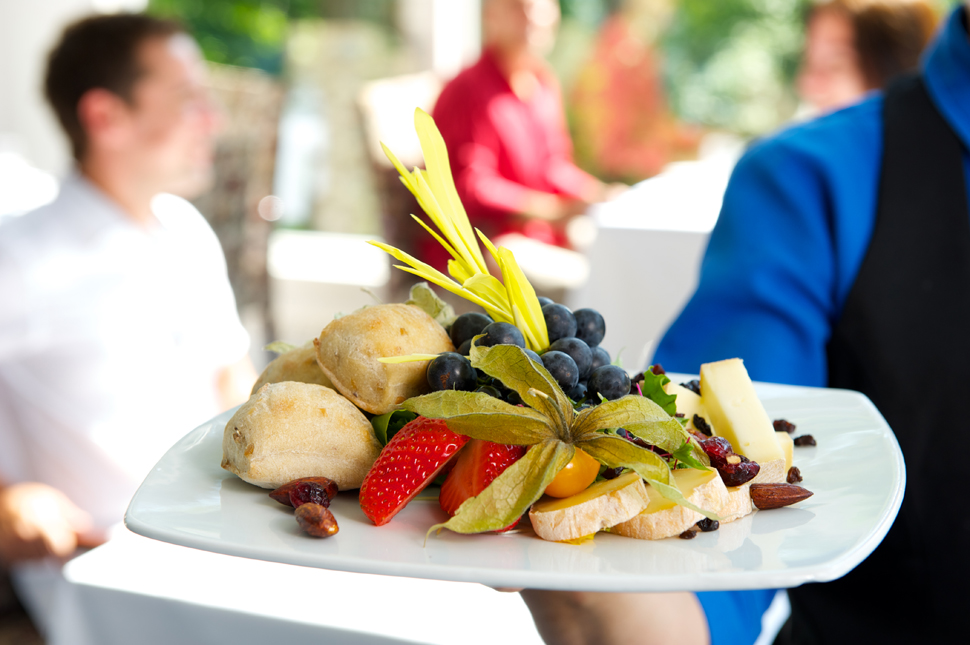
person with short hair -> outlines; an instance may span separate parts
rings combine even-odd
[[[120,520],[138,485],[163,452],[190,429],[246,398],[256,374],[248,358],[249,337],[239,321],[222,251],[210,226],[182,196],[196,196],[209,182],[217,117],[206,88],[204,66],[194,41],[175,23],[133,13],[86,18],[68,27],[48,58],[45,92],[70,142],[76,164],[53,203],[0,225],[0,458],[0,564],[9,568],[18,594],[43,633],[52,585],[60,579],[60,562],[81,547],[98,545]]]
[[[938,23],[938,17],[931,0],[822,0],[811,4],[806,21],[806,41],[797,82],[799,97],[815,112],[827,112],[847,106],[861,99],[866,92],[883,88],[890,81],[901,74],[917,69],[920,56],[932,37]]]

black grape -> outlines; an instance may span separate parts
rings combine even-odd
[[[470,340],[475,336],[481,334],[483,329],[494,321],[491,317],[483,313],[469,312],[461,315],[456,318],[453,323],[450,332],[451,339],[455,347],[461,347],[466,340]]]
[[[596,347],[603,339],[606,332],[605,320],[601,314],[595,310],[588,308],[584,308],[573,312],[577,325],[576,337],[586,342],[589,347]]]
[[[592,400],[599,400],[597,394],[608,400],[614,400],[630,393],[631,383],[630,378],[624,370],[617,366],[608,365],[597,368],[589,377],[587,396]]]
[[[473,391],[476,387],[477,383],[476,371],[468,359],[455,352],[448,352],[441,354],[430,362],[427,369],[427,379],[432,391],[453,390]]]
[[[592,362],[592,353],[587,344],[578,338],[571,337],[560,339],[550,344],[549,350],[563,352],[569,355],[575,362],[579,370],[579,378],[584,379],[589,375]]]

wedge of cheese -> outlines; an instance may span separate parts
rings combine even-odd
[[[710,420],[700,396],[690,390],[672,382],[668,382],[664,387],[665,393],[678,396],[675,402],[677,413],[683,414],[687,421],[687,428],[697,430],[692,418],[696,414],[703,418],[710,424]]]
[[[651,501],[642,512],[626,522],[620,523],[613,527],[609,532],[640,539],[662,539],[678,535],[691,527],[704,516],[697,512],[675,504],[661,495],[656,489],[647,484],[646,489]],[[701,508],[719,514],[722,508],[729,502],[728,492],[716,470],[704,471],[692,469],[680,469],[673,472],[677,485],[689,502]]]
[[[793,466],[793,449],[794,445],[792,436],[788,433],[783,431],[775,431],[776,439],[785,457],[785,468],[786,476],[788,470]]]
[[[761,471],[755,481],[764,483],[784,481],[785,470],[785,456],[776,438],[773,426],[740,359],[730,359],[702,365],[700,372],[702,400],[715,434],[729,440],[735,451],[759,463]]]
[[[754,508],[750,495],[750,482],[741,486],[731,487],[727,487],[728,499],[726,504],[719,513],[721,520],[721,524],[725,524],[741,518],[753,512]]]
[[[577,540],[629,519],[642,511],[650,502],[645,485],[638,474],[630,472],[613,479],[595,483],[576,495],[564,498],[543,497],[532,506],[529,515],[533,528],[539,537],[552,541]]]

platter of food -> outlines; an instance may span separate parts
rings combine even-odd
[[[540,540],[526,527],[504,534],[461,535],[445,531],[426,538],[429,527],[446,519],[429,488],[385,526],[374,526],[360,508],[356,491],[340,492],[330,505],[341,526],[339,534],[325,540],[308,539],[294,522],[292,511],[220,467],[224,426],[232,413],[220,416],[192,431],[167,453],[140,487],[127,512],[126,523],[133,532],[174,544],[241,557],[345,571],[482,583],[489,586],[624,592],[774,588],[837,579],[862,561],[884,537],[901,503],[905,476],[901,454],[889,427],[867,399],[855,392],[756,383],[756,390],[771,418],[785,418],[815,438],[817,446],[795,448],[795,461],[814,496],[795,507],[756,512],[695,539],[639,540],[603,533],[578,546]]]
[[[132,531],[170,543],[236,556],[343,571],[482,583],[489,586],[620,592],[788,587],[839,578],[861,562],[882,540],[900,507],[905,483],[903,460],[891,429],[868,399],[855,392],[753,383],[740,357],[700,365],[699,379],[667,374],[658,364],[632,376],[600,346],[608,328],[602,314],[589,308],[573,309],[538,296],[511,252],[470,227],[449,172],[446,148],[430,116],[417,109],[414,119],[428,168],[407,171],[389,150],[388,156],[437,229],[415,218],[451,255],[446,274],[394,247],[373,242],[402,263],[399,267],[465,299],[482,309],[457,315],[425,282],[414,285],[407,303],[375,304],[326,323],[319,337],[299,347],[274,342],[279,357],[266,367],[246,403],[192,431],[167,453],[138,490],[125,517]]]

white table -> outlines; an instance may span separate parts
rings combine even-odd
[[[587,284],[569,294],[566,304],[574,309],[588,307],[598,310],[606,319],[607,333],[601,345],[615,358],[620,351],[624,368],[632,372],[641,370],[653,354],[662,335],[683,308],[696,287],[701,259],[720,209],[723,193],[737,154],[724,154],[704,161],[673,164],[660,175],[636,185],[614,201],[594,206],[590,213],[597,223],[599,233],[585,252],[590,261],[591,271]]]
[[[347,573],[234,558],[158,542],[121,530],[110,542],[67,563],[64,572],[67,581],[57,593],[58,619],[47,645],[83,645],[260,644],[344,643],[356,645],[389,645],[397,643],[470,644],[492,645],[498,642],[542,645],[526,606],[518,594],[502,593],[480,585]]]

